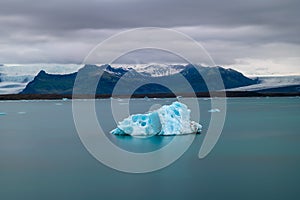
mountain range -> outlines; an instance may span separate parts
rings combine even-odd
[[[190,91],[188,86],[180,81],[183,77],[187,81],[195,92],[208,92],[207,83],[211,86],[210,90],[216,91],[224,89],[216,82],[218,73],[222,77],[225,89],[229,89],[243,87],[260,83],[258,79],[251,79],[245,76],[241,73],[232,69],[227,69],[220,67],[205,67],[198,65],[194,65],[190,64],[186,65],[172,65],[166,66],[153,65],[145,66],[135,69],[131,67],[113,67],[107,64],[102,66],[92,65],[86,65],[77,72],[69,74],[60,75],[54,74],[49,74],[42,70],[35,77],[25,88],[20,94],[72,94],[75,79],[78,73],[80,73],[81,80],[79,85],[76,89],[77,93],[86,94],[93,93],[88,89],[96,83],[98,83],[96,90],[96,94],[112,94],[115,86],[120,80],[122,89],[117,91],[118,95],[127,95],[132,93],[133,86],[137,85],[141,85],[141,87],[135,89],[134,94],[141,94],[171,93],[170,89],[165,86],[171,83],[177,92],[186,93],[184,92]],[[203,77],[205,77],[206,82],[205,82]]]

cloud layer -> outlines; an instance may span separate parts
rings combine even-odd
[[[80,63],[91,49],[100,42],[114,34],[126,29],[141,27],[164,27],[173,28],[190,36],[203,45],[215,60],[216,64],[236,68],[248,74],[300,74],[299,62],[300,58],[300,15],[298,11],[300,1],[294,0],[261,0],[247,1],[233,0],[221,1],[213,0],[207,1],[155,0],[151,1],[139,0],[118,0],[114,1],[104,0],[75,0],[54,0],[50,1],[28,0],[1,0],[0,5],[0,63]],[[171,57],[155,56],[157,62],[161,59],[165,62],[172,62]]]

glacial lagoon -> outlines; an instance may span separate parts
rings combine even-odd
[[[72,104],[71,100],[43,101],[0,101],[0,158],[0,199],[10,200],[15,199],[90,199],[188,199],[243,199],[300,199],[300,193],[300,97],[287,97],[285,98],[228,98],[225,124],[220,139],[210,154],[203,159],[198,159],[198,153],[206,133],[212,111],[216,111],[215,114],[222,113],[222,109],[210,107],[210,99],[198,98],[201,114],[200,123],[203,127],[201,134],[197,134],[193,143],[180,159],[164,169],[144,174],[133,174],[117,171],[106,166],[95,159],[85,148],[81,142],[76,130],[72,113]],[[95,100],[95,105],[99,122],[112,142],[125,150],[139,153],[151,151],[161,148],[169,143],[175,136],[156,136],[148,138],[138,138],[127,136],[116,136],[108,133],[117,126],[110,111],[110,99]],[[130,113],[144,113],[154,106],[170,104],[177,99],[131,99],[129,105],[124,100],[120,99],[118,104],[129,107]]]

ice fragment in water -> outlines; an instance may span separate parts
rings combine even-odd
[[[113,134],[122,135],[142,136],[157,135],[179,135],[183,134],[196,133],[201,131],[202,126],[196,122],[190,120],[190,111],[185,104],[179,102],[175,102],[170,105],[165,105],[158,109],[146,114],[138,114],[132,115],[126,118],[122,121],[118,123],[118,127],[110,132]]]
[[[207,111],[209,112],[220,112],[220,110],[216,108],[215,109],[211,109]]]

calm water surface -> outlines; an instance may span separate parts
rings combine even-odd
[[[199,99],[201,112],[201,118],[200,122],[203,126],[203,133],[197,136],[194,142],[186,153],[178,160],[170,166],[161,170],[145,174],[129,174],[116,171],[105,166],[94,159],[82,145],[75,128],[72,115],[72,101],[10,101],[0,102],[0,159],[0,199],[6,200],[17,199],[66,199],[70,200],[95,199],[222,199],[300,199],[300,98],[294,98],[236,98],[227,100],[227,115],[225,125],[219,141],[209,156],[201,160],[197,156],[209,122],[210,114],[210,102],[206,99]],[[162,147],[172,140],[172,137],[153,137],[145,140],[131,137],[118,137],[108,135],[113,142],[127,150],[135,152],[145,152]],[[109,100],[96,100],[98,119],[106,132],[114,128],[115,124],[109,110]],[[140,100],[131,100],[129,107],[132,113],[148,111],[154,104],[169,104],[176,100],[172,99]]]

